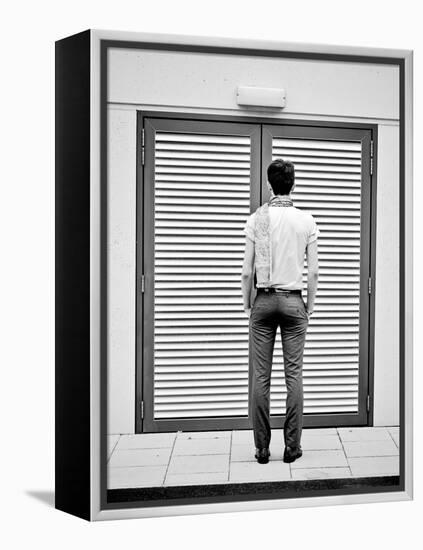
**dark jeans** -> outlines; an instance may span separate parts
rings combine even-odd
[[[285,445],[295,448],[300,447],[303,418],[303,386],[302,375],[303,357],[306,333],[308,325],[308,317],[305,304],[300,293],[267,293],[263,291],[259,291],[252,308],[250,320],[250,338],[253,374],[252,413],[255,445],[259,448],[269,447],[271,435],[269,416],[270,386],[273,354],[276,333],[279,326],[281,332],[284,363],[285,382],[287,390],[286,409],[286,414],[284,426],[284,435]]]

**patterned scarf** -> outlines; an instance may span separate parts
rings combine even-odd
[[[269,288],[272,284],[271,276],[272,272],[272,253],[269,208],[270,207],[288,207],[293,206],[293,201],[289,198],[276,195],[267,203],[265,203],[256,210],[255,238],[255,262],[256,284],[257,288]]]
[[[268,204],[270,205],[268,206],[282,207],[286,207],[293,206],[293,202],[291,198],[286,198],[288,197],[284,196],[277,195],[272,197]]]

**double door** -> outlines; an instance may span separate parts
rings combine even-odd
[[[138,432],[192,430],[242,429],[251,427],[249,408],[251,381],[249,345],[249,322],[243,310],[240,281],[245,241],[243,230],[248,215],[267,199],[266,168],[273,158],[292,160],[296,169],[296,186],[293,196],[295,206],[313,213],[319,228],[319,282],[314,314],[310,320],[304,356],[304,426],[363,425],[367,423],[368,410],[370,269],[371,159],[371,130],[296,124],[267,124],[140,116],[138,121],[142,148],[139,160],[137,274],[137,391],[136,428]],[[278,334],[275,346],[271,390],[271,419],[274,427],[283,426],[286,393],[281,342]],[[303,280],[306,288],[306,263]]]

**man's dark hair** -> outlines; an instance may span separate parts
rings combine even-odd
[[[267,173],[268,180],[272,188],[275,195],[286,195],[290,193],[295,181],[295,168],[293,163],[289,161],[285,161],[281,159],[276,159],[268,166]]]

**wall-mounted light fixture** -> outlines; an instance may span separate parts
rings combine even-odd
[[[272,88],[267,88],[244,86],[238,86],[237,91],[237,104],[239,105],[248,106],[282,108],[285,106],[286,96],[284,89]]]

